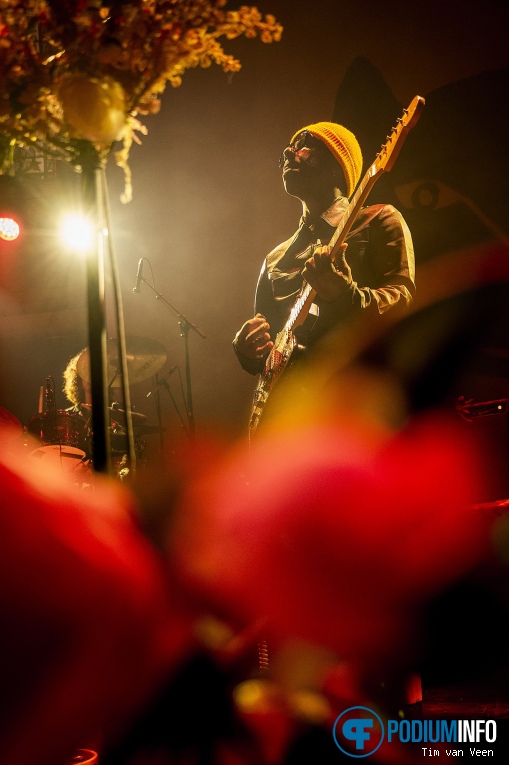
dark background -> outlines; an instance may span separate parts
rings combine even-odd
[[[186,72],[181,88],[165,90],[160,115],[142,119],[150,131],[130,153],[135,198],[129,205],[120,204],[123,176],[111,158],[107,168],[114,245],[121,278],[127,334],[158,340],[166,350],[167,360],[159,375],[163,376],[176,364],[184,371],[184,348],[176,318],[144,286],[140,295],[132,294],[139,258],[149,258],[157,289],[208,336],[190,335],[191,370],[197,430],[217,426],[233,437],[245,432],[254,379],[240,369],[231,349],[232,338],[243,321],[252,315],[254,288],[263,256],[295,230],[301,203],[284,195],[277,165],[278,156],[295,130],[313,121],[334,119],[356,130],[368,167],[400,112],[417,93],[427,98],[424,115],[409,137],[394,170],[379,181],[370,199],[393,202],[404,213],[414,236],[418,269],[435,257],[454,252],[461,271],[462,253],[493,251],[508,255],[508,214],[507,89],[509,58],[507,35],[509,12],[500,2],[371,3],[331,1],[312,3],[265,0],[257,4],[261,11],[273,13],[284,26],[282,42],[265,45],[258,40],[224,41],[225,49],[241,58],[242,71],[230,77],[216,67]],[[2,404],[24,424],[37,412],[39,388],[51,374],[60,390],[62,373],[70,357],[87,344],[84,265],[62,249],[53,233],[54,218],[79,190],[79,177],[62,168],[58,181],[0,179],[0,204],[22,213],[25,234],[14,244],[1,243],[0,337],[2,366]],[[447,392],[478,398],[509,396],[509,349],[504,331],[505,309],[497,297],[499,312],[482,339],[482,359]],[[133,402],[152,424],[156,421],[151,379],[132,387]],[[169,397],[162,391],[162,408],[167,440],[181,427]],[[108,276],[109,335],[116,336]],[[177,373],[168,378],[178,404],[182,404]],[[461,335],[464,346],[475,340],[470,328]],[[57,407],[69,405],[59,389]],[[444,329],[440,322],[434,331],[438,338]]]

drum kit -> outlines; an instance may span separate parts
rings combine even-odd
[[[23,431],[23,451],[32,460],[37,460],[44,464],[57,463],[64,473],[74,482],[82,486],[93,484],[93,433],[91,427],[92,405],[84,401],[69,409],[56,409],[53,379],[49,376],[46,380],[45,401],[44,407],[42,388],[39,404],[39,412],[31,417],[24,429],[18,419],[8,411],[0,408],[0,429],[3,441],[14,440]],[[129,384],[134,385],[156,375],[166,362],[166,351],[162,345],[150,338],[132,337],[126,339],[126,356]],[[129,474],[127,423],[127,412],[114,400],[108,408],[109,422],[108,429],[112,474],[122,480]],[[135,454],[137,464],[144,463],[146,444],[145,437],[150,434],[162,433],[164,429],[160,426],[146,425],[147,415],[131,410]],[[121,375],[117,340],[109,340],[107,344],[107,376],[110,391],[119,387]],[[80,355],[76,364],[76,373],[85,391],[90,383],[90,363],[89,352],[86,348]]]

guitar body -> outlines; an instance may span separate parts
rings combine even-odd
[[[249,426],[250,434],[254,434],[262,417],[266,403],[278,379],[289,365],[291,361],[293,353],[297,343],[294,333],[285,326],[276,337],[273,347],[266,360],[264,368],[260,376],[255,390],[253,396],[253,401]]]

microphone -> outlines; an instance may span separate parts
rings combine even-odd
[[[142,279],[143,264],[144,258],[142,258],[139,260],[136,279],[136,284],[132,291],[135,293],[140,293],[140,287]]]

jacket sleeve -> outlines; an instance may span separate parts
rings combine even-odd
[[[274,336],[275,319],[273,301],[271,298],[271,290],[266,267],[266,261],[264,261],[258,280],[256,291],[255,304],[254,308],[255,314],[260,313],[265,316],[271,328],[271,337]],[[233,347],[238,360],[242,368],[247,372],[253,375],[256,375],[262,372],[265,361],[264,359],[252,359],[241,354],[237,349],[235,337],[233,343]]]
[[[411,300],[415,291],[415,265],[413,244],[409,229],[401,213],[391,205],[383,205],[369,223],[369,235],[362,225],[353,231],[347,240],[352,250],[352,261],[347,248],[346,259],[352,269],[352,283],[346,293],[336,301],[328,302],[318,299],[321,321],[328,326],[339,318],[358,310],[369,310],[382,314],[397,305],[408,304]],[[359,240],[365,243],[364,249],[359,248]],[[357,253],[362,249],[362,259]]]
[[[241,354],[239,352],[237,349],[235,340],[234,339],[233,344],[234,351],[241,366],[245,371],[253,375],[256,375],[262,372],[264,365],[264,359],[252,359]]]

